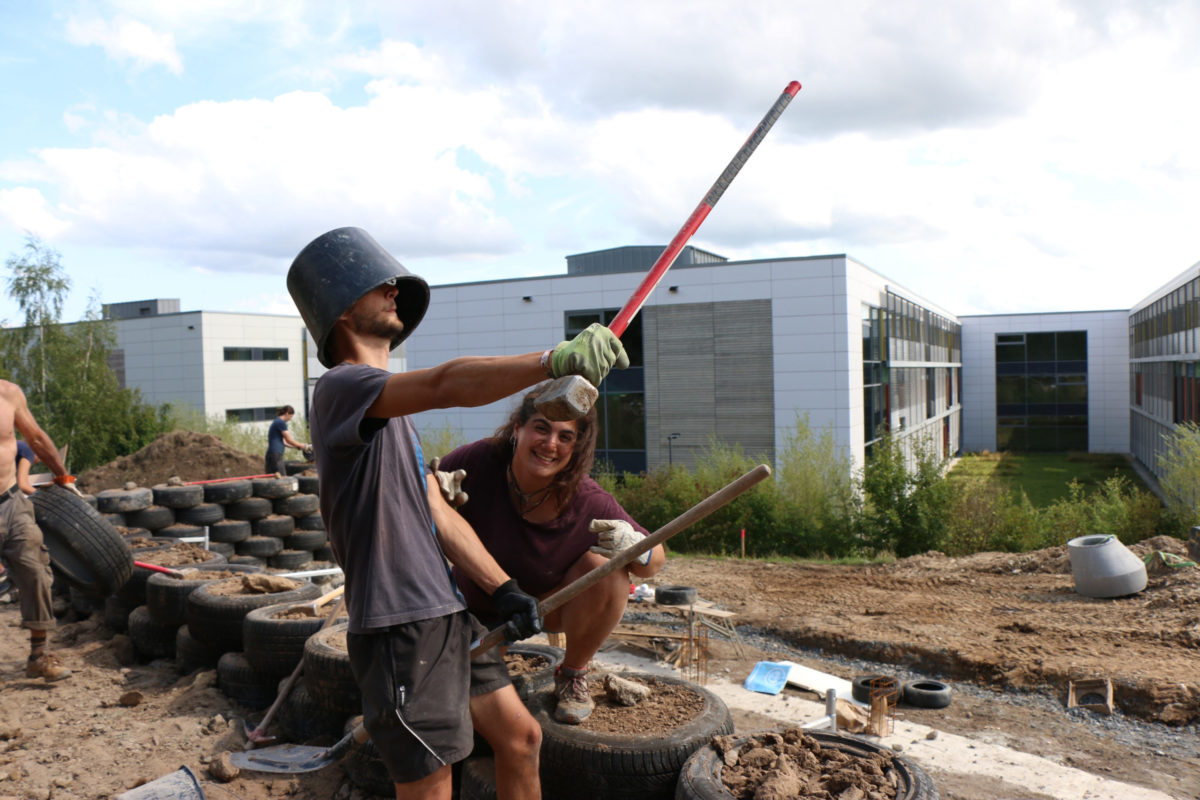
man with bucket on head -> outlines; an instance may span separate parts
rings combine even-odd
[[[471,661],[470,644],[485,631],[468,613],[445,567],[448,560],[489,593],[511,641],[527,638],[542,629],[536,599],[523,592],[486,551],[469,525],[446,502],[431,468],[426,466],[411,415],[428,409],[485,405],[551,377],[577,373],[598,384],[612,367],[627,368],[628,359],[616,335],[598,324],[544,352],[512,356],[455,358],[436,367],[404,373],[387,372],[388,355],[420,322],[430,301],[427,283],[407,270],[362,229],[341,227],[316,238],[296,257],[288,273],[287,287],[317,345],[319,361],[330,370],[320,378],[313,393],[310,428],[320,483],[321,512],[336,559],[344,571],[349,624],[348,647],[352,667],[363,696],[364,725],[396,784],[397,798],[451,798],[451,765],[467,757],[473,748],[472,724],[494,749],[498,795],[507,798],[539,798],[538,757],[542,732],[513,689],[503,660],[495,649]]]

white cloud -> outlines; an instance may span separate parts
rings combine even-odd
[[[100,45],[111,59],[123,62],[132,62],[135,68],[143,69],[159,64],[178,76],[183,70],[183,60],[176,48],[174,34],[156,32],[143,22],[127,18],[108,20],[93,18],[87,19],[72,17],[67,21],[67,39],[76,45]]]

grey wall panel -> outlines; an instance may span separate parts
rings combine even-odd
[[[690,466],[712,437],[727,445],[740,445],[747,454],[774,461],[774,402],[771,303],[768,299],[649,307],[643,309],[643,345],[645,353],[648,463],[652,466],[667,464],[669,450],[675,462]],[[668,449],[667,437],[674,432],[681,434]]]

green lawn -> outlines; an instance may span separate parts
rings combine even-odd
[[[1146,490],[1145,486],[1132,469],[1124,456],[1115,454],[1061,453],[988,453],[964,455],[947,476],[952,481],[961,476],[991,477],[1014,489],[1023,489],[1035,507],[1046,507],[1055,500],[1068,496],[1068,484],[1073,480],[1078,480],[1088,492],[1116,473],[1124,477],[1135,487]]]

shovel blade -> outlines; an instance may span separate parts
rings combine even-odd
[[[334,762],[335,754],[328,748],[302,745],[286,744],[256,750],[230,753],[230,761],[239,768],[253,771],[294,774],[318,770]]]

